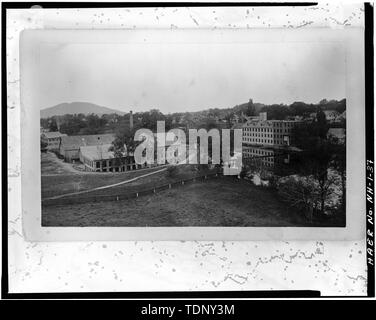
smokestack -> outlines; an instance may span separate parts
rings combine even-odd
[[[57,131],[61,132],[60,131],[60,117],[58,116],[56,116],[56,119]]]
[[[130,115],[129,122],[130,129],[133,129],[133,113],[134,112],[130,111]]]

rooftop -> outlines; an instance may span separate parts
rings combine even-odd
[[[113,134],[98,134],[96,135],[86,135],[68,136],[62,137],[61,142],[61,147],[65,150],[78,149],[83,146],[93,146],[111,144],[115,137]]]
[[[43,132],[42,135],[43,135],[47,138],[49,139],[54,138],[63,137],[67,136],[67,134],[63,134],[59,132]]]
[[[346,132],[344,128],[329,128],[328,132],[328,136],[332,136],[337,138],[341,140],[346,138]]]
[[[84,146],[80,147],[80,151],[83,156],[88,159],[93,161],[98,160],[114,159],[114,152],[109,150],[111,146],[111,144],[106,144],[104,145],[88,146]]]

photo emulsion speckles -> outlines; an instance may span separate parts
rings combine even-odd
[[[41,223],[43,227],[346,227],[346,57],[344,45],[339,41],[265,41],[249,42],[179,41],[149,41],[141,36],[139,41],[119,43],[44,43],[39,46],[38,82],[37,100],[40,112]]]

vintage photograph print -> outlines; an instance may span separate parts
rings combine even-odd
[[[45,227],[346,227],[346,49],[341,41],[204,41],[196,35],[183,41],[149,39],[147,32],[138,32],[131,41],[98,43],[49,41],[39,44],[37,74],[38,86],[34,88],[40,112],[41,224]],[[174,38],[185,38],[182,33]]]

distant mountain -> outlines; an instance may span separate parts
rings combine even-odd
[[[55,106],[44,109],[40,111],[40,117],[43,118],[68,114],[78,114],[80,113],[85,114],[89,114],[93,113],[98,115],[115,113],[121,115],[127,114],[126,113],[118,110],[112,109],[94,104],[86,102],[74,102],[70,103],[62,103]]]

